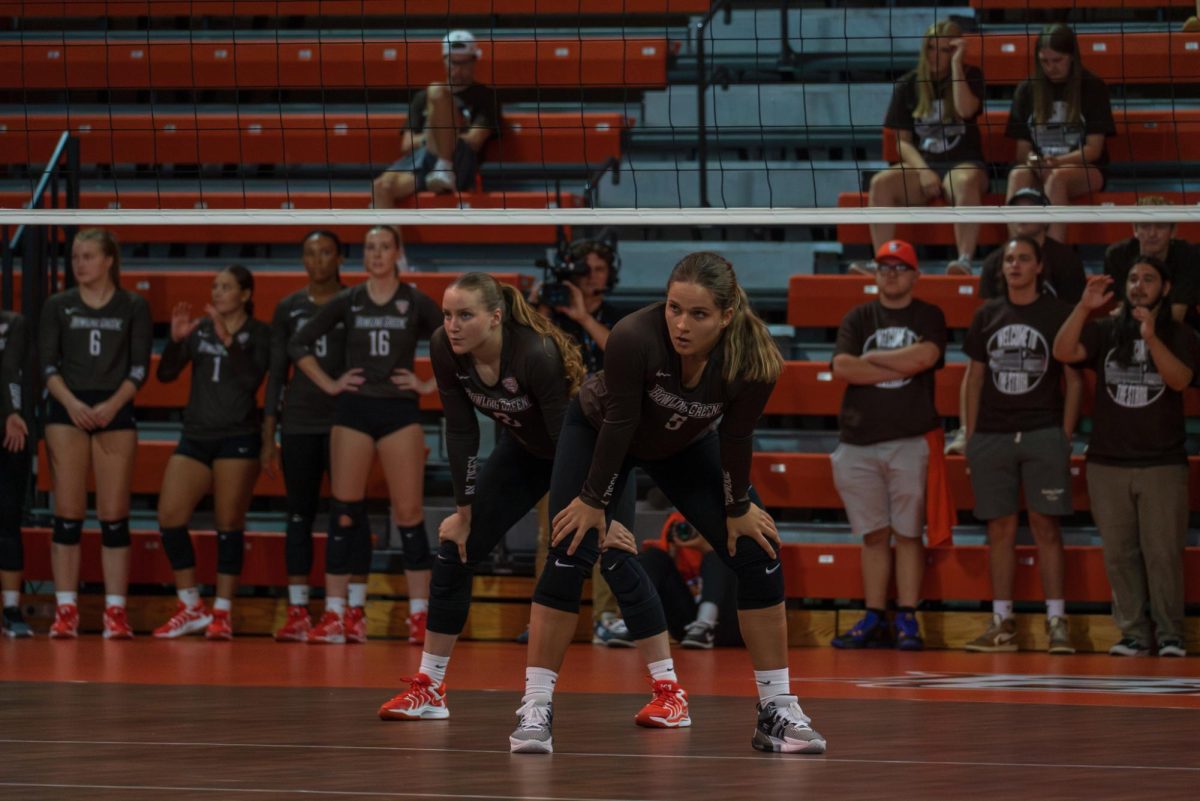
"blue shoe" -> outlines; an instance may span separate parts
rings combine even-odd
[[[621,618],[603,618],[594,623],[592,644],[610,647],[634,647],[635,643],[624,622]]]
[[[887,623],[886,619],[874,611],[869,610],[863,618],[844,634],[834,637],[831,643],[833,647],[841,649],[890,648],[894,646],[891,635],[891,630]]]
[[[915,612],[911,611],[898,611],[895,616],[894,621],[896,649],[906,651],[918,651],[923,650],[924,646]]]

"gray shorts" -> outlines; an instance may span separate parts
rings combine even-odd
[[[415,177],[417,191],[425,191],[427,174],[434,169],[437,159],[426,147],[419,147],[388,167],[386,171],[395,171],[412,172]],[[479,155],[462,140],[457,139],[453,160],[457,190],[464,191],[471,189],[474,185],[479,166]]]
[[[1010,433],[993,433],[977,432],[967,441],[966,454],[975,501],[975,516],[982,520],[991,520],[1016,514],[1019,510],[1020,489],[1024,489],[1027,508],[1044,515],[1064,516],[1072,513],[1070,466],[1071,445],[1062,428],[1053,427],[1028,432]]]
[[[853,533],[858,537],[890,527],[897,535],[920,539],[924,525],[926,484],[929,455],[927,442],[923,436],[888,441],[866,446],[841,443],[832,455],[833,478],[846,510]]]

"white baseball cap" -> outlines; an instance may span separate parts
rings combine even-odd
[[[468,54],[477,59],[481,57],[482,54],[472,33],[466,30],[455,30],[448,33],[442,40],[442,56]]]

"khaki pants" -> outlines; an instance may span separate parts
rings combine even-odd
[[[593,569],[591,585],[592,589],[592,603],[593,623],[598,622],[603,615],[620,616],[618,603],[608,584],[601,576],[600,562],[598,559]],[[544,567],[548,553],[550,534],[550,526],[548,516],[548,494],[538,502],[536,507],[538,518],[538,535],[535,568],[535,577],[539,577]]]
[[[1188,468],[1183,465],[1147,467],[1116,467],[1088,462],[1087,475],[1092,512],[1101,533],[1106,569],[1113,596],[1113,618],[1123,635],[1147,646],[1152,646],[1151,619],[1157,628],[1157,639],[1183,639],[1184,603],[1184,576],[1183,561],[1188,521]]]

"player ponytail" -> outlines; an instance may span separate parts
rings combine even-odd
[[[750,306],[747,295],[738,283],[732,265],[717,253],[704,251],[687,255],[674,268],[668,281],[668,287],[675,282],[693,283],[707,290],[711,295],[717,308],[723,312],[732,309],[733,315],[723,337],[724,358],[723,377],[727,383],[739,378],[756,382],[775,382],[783,370],[783,359],[766,326]]]
[[[482,304],[488,312],[503,309],[503,319],[532,329],[541,336],[551,339],[558,348],[569,393],[572,395],[576,393],[586,373],[579,347],[569,337],[530,306],[522,295],[515,287],[500,284],[494,277],[485,273],[471,272],[461,276],[450,285],[457,289],[478,292]]]

